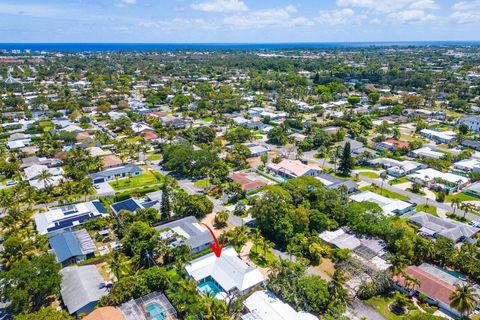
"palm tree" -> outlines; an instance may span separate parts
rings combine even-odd
[[[459,198],[453,198],[451,202],[451,204],[454,209],[453,214],[455,214],[457,208],[459,208],[462,202]]]
[[[384,171],[380,173],[381,181],[382,179],[381,188],[381,195],[383,192],[383,187],[384,183],[387,178],[387,173]]]
[[[479,296],[474,288],[469,284],[455,284],[456,290],[450,294],[449,299],[451,300],[450,305],[453,308],[457,310],[462,314],[462,318],[467,318],[470,313],[472,312],[476,305],[479,300]]]
[[[273,247],[273,243],[267,239],[263,239],[263,241],[261,243],[262,250],[266,259],[267,256],[267,252]]]
[[[402,274],[405,267],[407,263],[406,259],[402,256],[398,254],[395,254],[391,256],[389,261],[391,265],[391,273],[393,277]]]
[[[43,169],[37,177],[37,180],[43,183],[44,186],[46,187],[52,183],[53,181],[53,176],[51,172],[47,169]]]
[[[344,273],[341,269],[336,269],[328,286],[328,289],[330,294],[333,299],[344,304],[346,304],[349,300],[348,292],[344,287],[345,282],[346,284],[347,279]]]
[[[228,211],[224,210],[218,211],[215,217],[215,222],[217,225],[221,227],[225,226],[229,217],[229,215]]]
[[[260,230],[257,228],[252,234],[252,241],[255,247],[255,252],[258,253],[258,247],[261,243],[263,239],[263,237]]]
[[[126,268],[127,264],[127,257],[119,251],[115,250],[114,250],[109,257],[107,261],[108,265],[109,265],[111,270],[117,279],[117,281],[120,280],[121,276],[127,274]]]
[[[464,212],[463,216],[463,220],[466,220],[466,214],[474,210],[474,205],[470,203],[461,203],[461,208]]]

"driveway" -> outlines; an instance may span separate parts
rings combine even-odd
[[[104,182],[95,185],[96,192],[98,196],[106,196],[113,195],[115,194],[115,190],[112,188],[108,182]]]

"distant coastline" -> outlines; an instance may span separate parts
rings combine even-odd
[[[189,50],[258,50],[307,49],[357,48],[368,47],[392,47],[396,46],[400,47],[411,46],[480,46],[480,41],[399,41],[393,42],[320,42],[316,43],[312,42],[284,43],[0,43],[0,50],[24,50],[29,49],[33,51],[81,52],[97,52],[120,51],[166,51]]]

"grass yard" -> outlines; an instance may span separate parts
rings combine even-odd
[[[212,184],[210,183],[209,183],[208,179],[201,179],[203,180],[198,180],[194,182],[194,186],[201,188],[204,188]]]
[[[264,268],[272,265],[277,262],[277,259],[271,251],[272,250],[268,250],[266,256],[265,256],[263,251],[261,247],[259,245],[258,248],[258,253],[254,245],[250,250],[249,254],[249,258],[258,266],[262,268]]]
[[[161,159],[161,155],[159,154],[152,154],[148,156],[147,159],[147,160],[152,161],[159,161]]]
[[[362,191],[370,191],[384,196],[389,198],[401,200],[406,201],[411,200],[406,196],[402,195],[385,189],[381,190],[380,187],[376,187],[371,185],[370,186],[366,186],[359,189]]]
[[[453,199],[457,198],[461,200],[459,201],[480,201],[480,199],[466,194],[462,192],[455,194],[450,194],[446,196],[445,201],[451,203]]]
[[[116,191],[121,190],[137,188],[154,185],[161,184],[164,180],[162,174],[156,173],[149,171],[145,171],[142,175],[134,177],[128,178],[123,178],[118,180],[118,182],[115,180],[108,182]]]
[[[437,212],[437,208],[435,206],[423,204],[421,204],[416,207],[417,212],[422,211],[423,211],[432,215],[437,216],[438,216]]]
[[[409,180],[405,177],[399,177],[401,178],[396,178],[388,181],[388,184],[391,185],[395,185],[409,182]]]
[[[389,310],[389,306],[393,301],[393,297],[377,296],[365,301],[366,304],[374,308],[388,320],[399,320],[406,319],[406,316],[400,316],[393,313]],[[409,308],[410,311],[406,314],[409,316],[422,313],[412,304]],[[433,307],[431,310],[426,310],[427,312],[434,311]],[[439,319],[436,317],[432,316],[432,319]]]
[[[201,120],[205,122],[212,122],[212,117],[208,116],[201,119]]]
[[[368,171],[361,171],[363,172],[358,172],[358,174],[364,176],[368,178],[375,179],[379,178],[379,175],[377,173]]]

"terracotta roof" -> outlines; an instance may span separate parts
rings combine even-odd
[[[87,320],[125,320],[120,310],[114,307],[108,306],[110,307],[103,307],[96,309],[84,318],[82,319]]]
[[[401,141],[392,139],[388,139],[384,142],[390,143],[398,147],[398,148],[402,148],[407,147],[410,145],[409,142],[405,141]]]
[[[157,139],[158,136],[157,135],[154,131],[150,130],[145,130],[143,133],[145,140],[152,140]]]
[[[405,269],[405,273],[409,276],[420,281],[420,285],[415,287],[415,291],[416,290],[428,296],[434,300],[440,301],[448,305],[451,303],[449,297],[451,292],[455,291],[455,287],[428,273],[420,268],[416,266],[409,266]],[[394,279],[397,284],[404,286],[405,284],[405,279],[401,276],[399,276]]]
[[[230,173],[228,177],[232,180],[240,184],[241,187],[243,191],[248,191],[256,189],[267,184],[268,183],[260,179],[254,180],[256,179],[252,179],[246,173],[242,172],[237,172],[235,173]]]
[[[104,157],[102,157],[103,168],[108,168],[122,165],[122,160],[115,155],[108,155]]]
[[[87,140],[92,138],[91,135],[85,132],[81,132],[76,135],[76,140],[78,141],[83,140]]]

